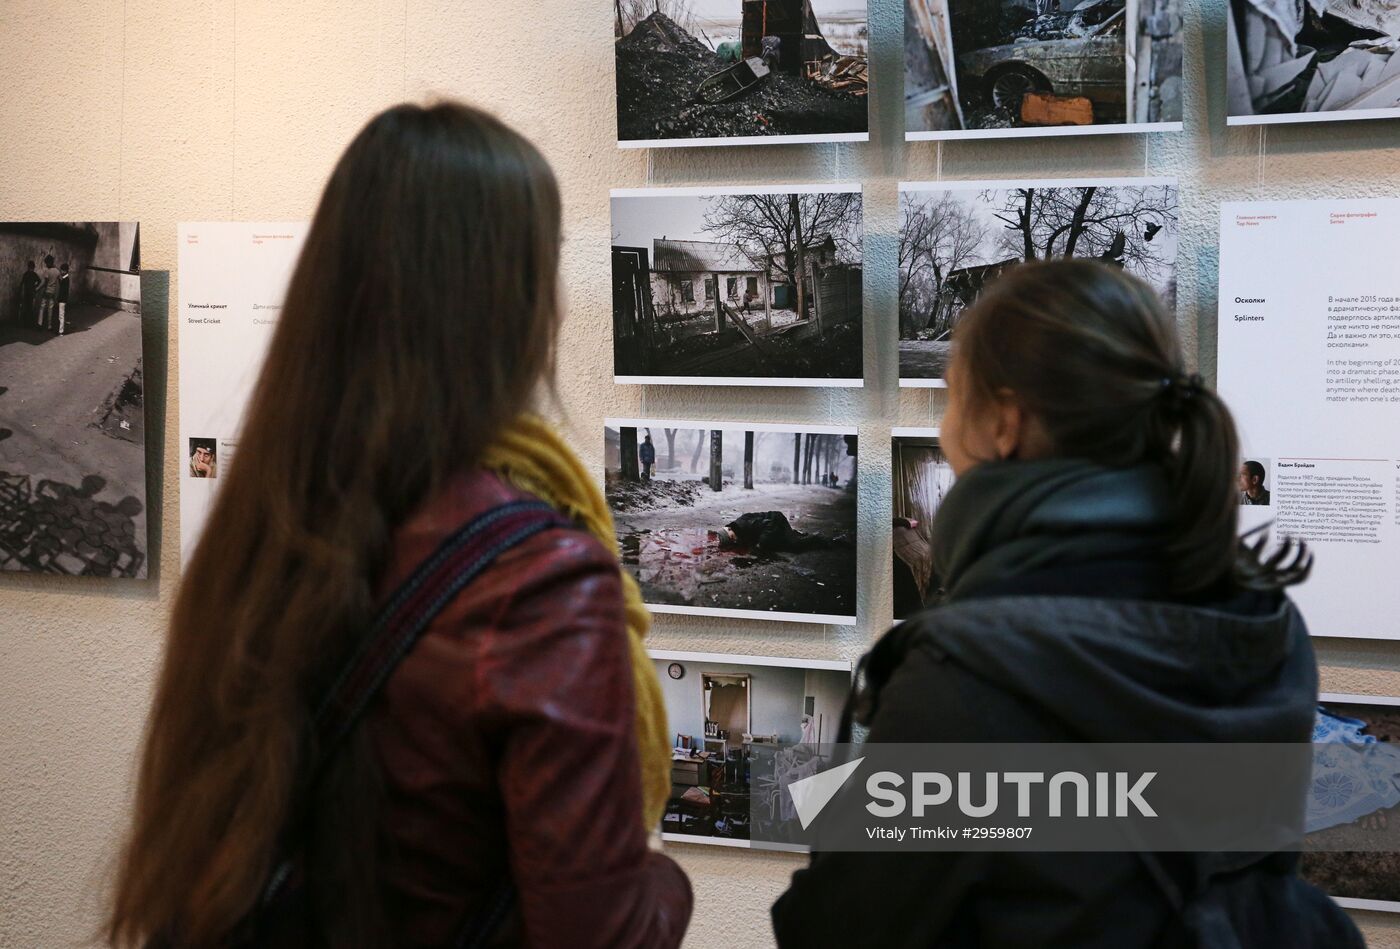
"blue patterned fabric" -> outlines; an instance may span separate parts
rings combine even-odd
[[[1305,829],[1308,833],[1353,822],[1365,816],[1400,803],[1400,749],[1363,732],[1369,726],[1364,721],[1340,715],[1318,705],[1313,734],[1314,752],[1313,774],[1306,807]]]

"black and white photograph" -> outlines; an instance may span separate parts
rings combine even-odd
[[[894,620],[905,620],[922,609],[938,594],[939,584],[935,575],[933,555],[934,519],[954,481],[953,471],[942,449],[939,429],[895,428],[892,432],[892,544]]]
[[[1245,125],[1400,117],[1400,0],[1228,0],[1227,7],[1227,77],[1228,124]]]
[[[1182,129],[1182,0],[905,0],[905,89],[906,139],[917,140],[1176,131]]]
[[[617,190],[612,193],[612,250],[614,370],[617,383],[860,387],[863,383],[863,248],[862,197],[859,186],[822,185],[702,189]]]
[[[613,0],[618,142],[623,148],[852,141],[868,141],[868,20],[865,0]]]
[[[1320,697],[1314,728],[1314,770],[1305,813],[1306,839],[1301,868],[1302,876],[1348,908],[1400,912],[1400,813],[1395,809],[1400,802],[1400,698],[1393,697],[1324,693]],[[1334,755],[1326,753],[1328,743],[1346,746]]]
[[[139,225],[125,222],[53,222],[49,223],[0,223],[0,570],[114,578],[144,578],[147,573],[147,515]]]
[[[1242,461],[1239,473],[1239,503],[1243,506],[1271,506],[1272,466],[1270,459],[1255,456]]]
[[[605,425],[605,494],[615,521],[623,568],[638,581],[645,601],[655,612],[848,625],[855,623],[857,571],[857,438],[855,428],[658,420],[606,420]]]
[[[774,843],[796,819],[790,785],[820,772],[837,734],[852,675],[850,662],[651,650],[674,739],[672,758],[672,787],[662,824],[663,837],[671,841],[747,848],[752,840]]]
[[[1023,182],[902,183],[900,187],[899,296],[899,349],[900,385],[907,387],[943,387],[954,329],[960,316],[1000,274],[1022,262],[1070,257],[1094,259],[1129,272],[1158,289],[1169,308],[1175,309],[1178,242],[1178,191],[1175,179],[1050,180]]]

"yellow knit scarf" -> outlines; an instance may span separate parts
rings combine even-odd
[[[524,415],[508,428],[486,453],[483,464],[520,490],[540,498],[583,526],[610,551],[618,550],[614,522],[604,496],[576,455],[551,427],[537,416]],[[670,792],[671,744],[665,708],[653,663],[643,644],[652,622],[635,580],[623,570],[622,577],[626,623],[633,675],[643,798],[643,816],[649,830],[658,827]]]

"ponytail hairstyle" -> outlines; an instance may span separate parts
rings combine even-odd
[[[1266,558],[1267,535],[1238,536],[1239,442],[1232,415],[1217,394],[1186,368],[1174,320],[1152,287],[1120,269],[1094,260],[1062,259],[1018,265],[1001,276],[962,317],[955,331],[954,360],[969,406],[988,406],[1010,392],[1024,411],[1041,425],[1054,454],[1118,468],[1148,463],[1159,465],[1167,474],[1172,506],[1165,551],[1173,594],[1191,596],[1227,583],[1253,590],[1275,590],[1306,579],[1312,562],[1304,544],[1288,540]]]
[[[561,204],[555,177],[539,152],[519,134],[483,112],[455,102],[394,107],[373,118],[351,143],[329,178],[285,295],[283,309],[246,413],[238,449],[221,473],[222,487],[178,589],[139,772],[132,825],[120,863],[104,934],[114,946],[222,947],[258,900],[290,825],[306,881],[310,929],[327,945],[357,949],[393,945],[379,888],[379,770],[368,730],[359,728],[321,775],[315,775],[314,705],[369,627],[395,529],[457,472],[471,469],[552,372],[557,331]]]

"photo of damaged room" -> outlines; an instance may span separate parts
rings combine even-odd
[[[612,192],[613,329],[615,382],[624,383],[858,387],[862,384],[863,245],[862,196],[858,186],[819,185],[728,189],[644,189]]]
[[[789,785],[819,772],[837,737],[842,711],[852,683],[849,662],[708,654],[652,650],[652,655],[674,737],[672,757],[672,789],[663,820],[662,833],[667,840],[746,847],[752,843],[783,844],[786,830],[797,822]]]
[[[645,602],[656,612],[850,625],[855,622],[857,570],[856,430],[822,426],[793,427],[773,425],[649,420],[606,420],[605,425],[605,493],[615,520],[623,567],[639,582]]]
[[[1232,125],[1375,118],[1400,116],[1400,0],[1228,0],[1227,6],[1227,67],[1228,123]]]
[[[1182,117],[1182,0],[905,0],[905,90],[906,136],[909,140],[1180,130]]]
[[[868,139],[868,26],[865,0],[613,0],[618,140],[622,147],[656,147],[778,142],[863,141]]]
[[[934,518],[954,480],[952,469],[940,445],[938,429],[895,428],[892,433],[892,491],[894,620],[905,620],[923,608],[939,592],[933,562],[933,534]]]
[[[1305,814],[1306,839],[1301,874],[1344,906],[1400,912],[1400,814],[1395,809],[1400,803],[1400,698],[1325,693],[1320,697],[1314,728],[1314,768]]]
[[[1178,193],[1175,179],[1106,179],[1015,182],[902,183],[900,187],[899,296],[899,384],[906,387],[943,387],[954,329],[962,313],[1007,269],[1023,262],[1069,257],[1094,259],[1128,271],[1156,288],[1169,308],[1175,310],[1178,242]]]

